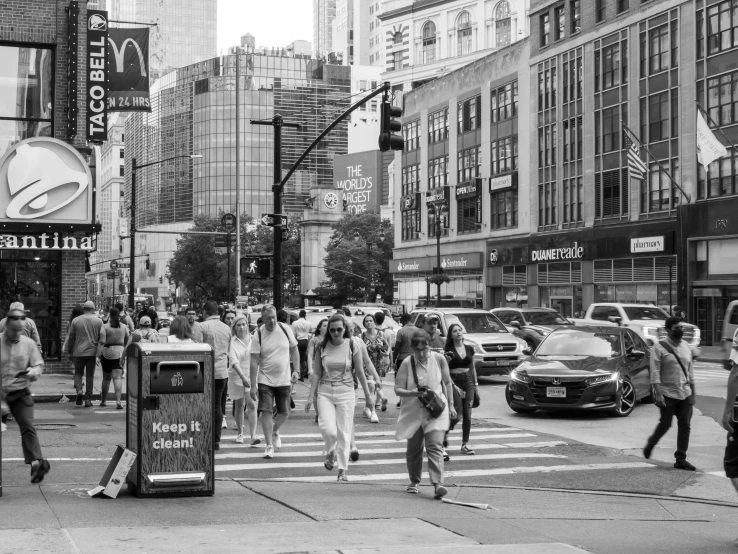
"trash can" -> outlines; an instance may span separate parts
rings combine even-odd
[[[214,392],[213,351],[209,345],[198,343],[137,343],[130,344],[127,351],[127,421],[126,440],[127,448],[137,454],[136,459],[127,477],[128,489],[137,497],[209,496],[214,494]]]

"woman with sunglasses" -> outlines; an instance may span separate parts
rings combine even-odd
[[[312,377],[313,371],[313,360],[315,352],[324,339],[324,338],[328,333],[328,318],[320,320],[320,321],[316,327],[315,331],[308,344],[307,351],[308,380]],[[316,394],[313,398],[313,402],[316,410],[315,422],[318,423],[319,414],[317,402],[317,391]]]
[[[357,377],[368,399],[370,395],[364,372],[361,349],[352,339],[349,326],[344,316],[335,314],[328,321],[328,333],[315,352],[311,388],[306,405],[306,412],[310,410],[313,397],[317,390],[319,410],[319,424],[325,447],[326,456],[324,465],[327,470],[332,470],[337,459],[339,468],[338,481],[348,481],[346,474],[348,463],[355,405],[353,373]]]
[[[463,416],[461,454],[468,455],[476,454],[468,445],[470,434],[472,408],[478,385],[477,377],[473,360],[474,352],[472,347],[464,344],[463,329],[460,324],[454,323],[449,328],[444,353],[448,363],[451,378],[454,385],[454,406],[458,414]],[[448,460],[445,450],[448,446],[447,435],[444,439],[444,459]],[[458,419],[453,418],[450,424],[450,430],[453,430]]]
[[[382,366],[384,356],[389,349],[389,345],[382,332],[377,329],[375,317],[371,314],[366,314],[362,323],[365,329],[361,336],[364,343],[373,366],[379,372]],[[365,409],[365,417],[367,409],[370,412],[368,416],[373,423],[379,422],[376,412],[376,408],[380,406],[381,399],[381,410],[386,411],[388,401],[382,392],[380,387],[375,387],[376,381],[367,375],[370,391],[376,395],[371,404],[371,408]]]
[[[257,435],[257,411],[255,403],[250,394],[251,383],[250,378],[250,358],[252,337],[249,332],[248,321],[245,315],[241,314],[236,317],[231,327],[232,335],[229,350],[228,394],[233,401],[235,412],[235,420],[238,433],[236,443],[244,443],[244,411],[248,421],[250,445],[255,446],[261,442]]]
[[[452,385],[446,360],[443,355],[429,350],[430,336],[426,331],[419,329],[414,332],[411,341],[413,354],[404,360],[398,369],[395,381],[395,394],[402,399],[396,434],[396,440],[407,440],[406,459],[410,482],[406,489],[406,493],[417,494],[422,475],[423,449],[425,448],[430,479],[435,489],[435,498],[439,499],[447,494],[447,490],[443,485],[444,462],[442,452],[443,439],[450,423],[449,418],[456,418],[455,409],[448,399],[453,398]],[[433,418],[419,400],[428,389],[432,390],[444,400],[446,406],[441,415]]]

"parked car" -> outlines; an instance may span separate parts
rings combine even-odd
[[[496,316],[484,310],[467,308],[428,308],[411,311],[411,322],[417,326],[422,326],[422,321],[430,314],[438,316],[441,324],[439,329],[441,336],[446,337],[450,326],[455,323],[461,324],[465,334],[465,342],[474,348],[474,364],[478,376],[501,375],[507,375],[511,367],[515,367],[525,356],[523,350],[526,346],[525,341],[514,336]]]
[[[604,411],[611,416],[626,417],[632,412],[638,399],[648,403],[654,399],[649,375],[650,351],[644,339],[633,330],[620,327],[604,326],[576,326],[569,328],[560,328],[547,335],[532,355],[511,372],[505,395],[509,408],[518,413],[531,413],[537,410],[583,410]]]
[[[667,312],[656,306],[643,304],[595,303],[588,307],[584,318],[575,320],[577,325],[620,326],[633,329],[637,333],[645,340],[649,348],[653,346],[658,342],[666,338],[665,321],[670,316]],[[701,339],[700,329],[694,325],[683,323],[684,333],[683,340],[688,344],[694,358],[701,355],[700,343]]]
[[[564,327],[570,327],[575,324],[553,309],[547,308],[496,308],[491,311],[517,336],[524,339],[530,349],[534,350],[540,344],[544,337],[556,329]]]

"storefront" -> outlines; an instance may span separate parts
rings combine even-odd
[[[579,315],[593,302],[619,302],[652,304],[665,306],[678,303],[677,264],[674,252],[675,222],[670,221],[619,226],[615,228],[597,227],[509,240],[488,241],[486,257],[487,271],[486,280],[488,307],[552,307],[568,317]]]

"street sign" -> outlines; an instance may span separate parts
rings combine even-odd
[[[107,279],[109,279],[111,280],[116,278],[120,275],[118,271],[111,271],[107,272]]]
[[[269,258],[249,257],[244,257],[240,259],[240,273],[243,278],[256,279],[260,279],[269,278],[271,273],[271,261]]]
[[[262,211],[260,221],[262,225],[271,226],[275,226],[275,221],[274,214],[264,213]],[[288,219],[286,215],[281,215],[281,226],[287,226],[288,222]]]
[[[110,267],[113,271],[114,270],[118,269],[119,265],[117,261],[116,260],[112,260],[110,263]]]
[[[227,213],[222,216],[221,221],[222,226],[229,232],[235,227],[236,223],[236,219],[235,214]]]
[[[130,268],[130,263],[128,262],[118,262],[118,263],[117,267],[120,269]]]

